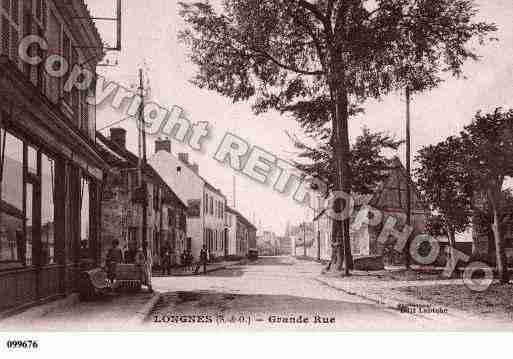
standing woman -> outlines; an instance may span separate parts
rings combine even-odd
[[[122,251],[119,247],[119,241],[115,238],[112,242],[112,246],[107,253],[106,259],[107,271],[108,279],[113,283],[116,277],[116,269],[118,264],[123,262],[123,255]]]

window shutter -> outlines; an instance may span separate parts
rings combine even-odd
[[[18,63],[18,51],[19,35],[18,31],[15,27],[11,25],[11,34],[10,55],[11,59],[14,63]]]
[[[8,57],[10,46],[9,42],[10,36],[10,28],[8,19],[2,16],[1,19],[1,44],[2,54],[7,55]]]
[[[5,11],[10,15],[10,0],[2,0],[2,6]]]
[[[12,15],[11,17],[14,23],[18,25],[19,23],[19,0],[12,0]]]

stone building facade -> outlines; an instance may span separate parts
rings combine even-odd
[[[179,264],[180,255],[188,246],[186,238],[186,217],[187,207],[152,167],[147,164],[142,171],[142,188],[139,181],[138,158],[126,149],[126,130],[119,128],[113,128],[109,139],[98,133],[97,137],[99,146],[103,149],[104,156],[112,168],[106,177],[103,189],[102,204],[102,260],[103,262],[113,239],[117,239],[124,250],[128,248],[129,243],[137,243],[137,247],[143,247],[143,206],[146,205],[146,238],[148,251],[151,255],[153,266],[160,266],[163,249],[171,249],[173,264]],[[146,192],[146,201],[140,192]]]

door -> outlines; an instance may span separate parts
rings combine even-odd
[[[226,227],[224,230],[224,248],[225,256],[226,258],[229,254],[229,241],[228,230]]]

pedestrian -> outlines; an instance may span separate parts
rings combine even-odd
[[[163,250],[162,259],[162,274],[165,275],[165,274],[170,275],[171,273],[171,255],[170,251],[166,246]]]
[[[151,283],[151,265],[147,259],[148,259],[148,253],[145,253],[143,249],[139,248],[135,256],[135,262],[136,266],[138,266],[142,275],[142,282],[147,286],[149,291],[153,292],[152,286]]]
[[[116,277],[116,269],[118,264],[123,262],[123,255],[122,251],[119,247],[119,241],[115,238],[112,242],[112,247],[108,250],[106,258],[107,274],[108,279],[113,283]]]
[[[189,271],[190,268],[191,272],[193,268],[193,264],[194,258],[191,251],[189,250],[187,250],[186,255],[187,261],[187,265]]]
[[[185,273],[186,272],[188,268],[187,267],[187,254],[185,249],[184,249],[181,255],[181,261],[182,269]]]
[[[137,253],[137,243],[134,241],[130,241],[128,244],[128,248],[125,253],[124,257],[126,265],[127,264],[134,264],[135,262],[135,257]]]
[[[200,259],[197,265],[195,272],[197,274],[201,266],[202,264],[203,266],[203,273],[206,274],[207,272],[207,251],[205,246],[203,246],[200,252]]]

